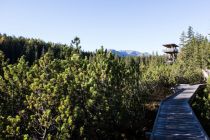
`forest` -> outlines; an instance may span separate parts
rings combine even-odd
[[[80,44],[80,40],[77,36],[71,41],[69,45],[49,42],[38,39],[11,36],[4,34],[0,34],[0,134],[0,138],[5,139],[50,139],[133,139],[144,138],[145,132],[152,127],[156,111],[161,100],[172,93],[171,88],[177,84],[186,83],[192,84],[201,83],[206,83],[206,87],[202,94],[198,95],[192,105],[195,112],[207,133],[210,134],[210,79],[204,80],[201,70],[206,68],[210,68],[210,43],[206,37],[198,33],[194,32],[192,27],[190,27],[180,35],[180,49],[176,62],[170,65],[165,63],[165,55],[153,55],[137,57],[120,57],[111,53],[102,47],[94,52],[88,52],[82,51]]]

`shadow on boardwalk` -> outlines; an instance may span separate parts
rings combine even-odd
[[[203,140],[207,140],[209,139],[207,135],[203,129],[191,108],[189,104],[190,99],[192,98],[201,85],[179,85],[175,90],[175,94],[162,101],[158,113],[156,117],[155,123],[153,127],[153,131],[150,138],[152,140],[163,140],[167,139],[184,140],[188,139]]]

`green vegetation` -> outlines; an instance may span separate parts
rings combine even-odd
[[[148,119],[148,113],[152,106],[168,95],[172,86],[181,83],[199,83],[203,81],[201,69],[207,67],[210,54],[210,44],[206,38],[200,35],[195,35],[190,27],[187,37],[183,32],[181,40],[182,48],[177,60],[173,65],[167,65],[163,56],[126,57],[122,58],[114,55],[101,48],[94,53],[90,53],[81,51],[80,42],[79,38],[75,38],[69,45],[50,43],[35,39],[29,39],[21,37],[18,38],[5,35],[0,35],[0,126],[0,138],[23,139],[114,139],[134,139],[142,136]],[[206,98],[205,109],[209,110],[209,99]],[[209,120],[209,112],[203,116]]]
[[[194,110],[196,115],[200,121],[207,134],[210,135],[210,93],[209,84],[210,86],[209,79],[207,83],[207,88],[202,92],[198,94],[197,95],[192,104],[192,106]]]

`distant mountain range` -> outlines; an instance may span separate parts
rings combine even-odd
[[[136,51],[130,50],[119,50],[119,51],[112,49],[108,50],[109,51],[113,52],[112,53],[122,57],[131,56],[144,56],[142,55],[146,56],[151,55],[149,53],[145,52],[144,53]]]

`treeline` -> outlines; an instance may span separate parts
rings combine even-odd
[[[45,42],[39,39],[27,38],[22,37],[8,36],[5,34],[0,34],[0,50],[4,52],[5,57],[8,59],[10,64],[13,64],[17,62],[20,57],[24,55],[27,62],[31,65],[37,60],[42,57],[45,53],[49,52],[56,58],[60,59],[64,59],[69,56],[73,53],[81,51],[80,48],[82,46],[79,46],[80,42],[79,38],[77,36],[70,44],[70,45],[55,43],[49,42]],[[91,53],[86,52],[82,52],[83,54],[89,56]]]
[[[176,62],[172,65],[165,64],[165,57],[156,55],[145,57],[128,57],[122,58],[115,55],[102,48],[93,53],[89,53],[81,51],[80,40],[76,38],[68,45],[49,43],[35,39],[29,39],[21,37],[13,37],[5,35],[0,35],[0,104],[0,137],[4,139],[8,138],[13,139],[97,139],[133,139],[142,137],[147,121],[147,113],[153,103],[158,102],[170,93],[170,88],[179,83],[199,83],[203,81],[201,73],[201,68],[208,66],[209,51],[205,51],[206,57],[203,56],[204,49],[209,49],[209,42],[205,37],[199,38],[193,34],[192,36],[184,38],[183,46]],[[191,56],[188,51],[193,49],[198,51],[192,51],[195,56]],[[188,45],[195,42],[198,44]]]

